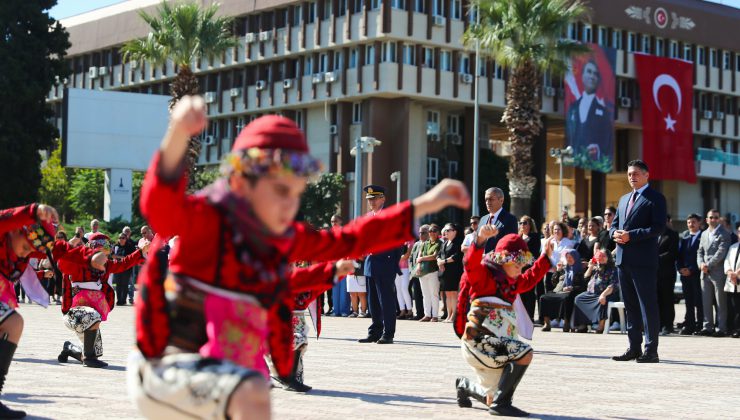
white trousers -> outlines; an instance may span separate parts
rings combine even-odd
[[[420,278],[420,282],[423,296],[424,311],[425,317],[438,317],[439,307],[440,302],[439,295],[440,285],[437,271],[424,275]]]
[[[397,294],[397,298],[400,310],[412,310],[412,302],[410,294],[408,290],[409,282],[410,281],[409,274],[409,268],[401,268],[402,275],[396,275],[395,281],[395,285]]]

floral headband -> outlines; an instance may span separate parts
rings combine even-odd
[[[490,252],[484,256],[484,263],[492,263],[498,265],[503,265],[507,263],[516,263],[522,265],[528,265],[533,264],[534,258],[531,252],[527,250],[522,250],[515,252],[511,252],[504,250],[505,251],[494,252]]]
[[[26,237],[28,241],[36,251],[44,253],[48,250],[52,250],[56,239],[51,235],[39,224],[35,224],[26,228]]]
[[[320,161],[306,153],[281,149],[266,149],[254,147],[233,152],[226,157],[221,166],[222,173],[227,174],[236,171],[246,175],[258,176],[273,175],[293,175],[305,177],[314,177],[323,169]]]
[[[89,246],[91,249],[102,248],[106,250],[110,250],[110,244],[107,240],[103,239],[95,239],[97,240],[93,240],[89,241]]]

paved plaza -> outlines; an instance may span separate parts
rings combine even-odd
[[[532,413],[534,418],[607,418],[634,419],[701,418],[705,419],[740,418],[737,402],[737,387],[740,382],[740,339],[669,336],[661,338],[660,354],[662,362],[657,365],[612,362],[608,356],[622,352],[628,344],[624,335],[567,334],[554,330],[548,333],[535,332],[533,343],[536,352],[534,362],[522,381],[515,398],[516,405]],[[427,419],[490,418],[480,404],[471,409],[458,409],[454,397],[454,380],[459,375],[472,376],[472,372],[461,359],[459,345],[450,325],[399,321],[395,345],[359,344],[356,339],[364,336],[369,319],[324,318],[322,339],[311,339],[306,359],[306,383],[315,388],[306,396],[275,389],[272,400],[276,419]],[[44,309],[35,305],[22,304],[19,309],[26,321],[26,328],[8,378],[3,399],[13,407],[27,410],[32,418],[74,419],[137,418],[137,413],[127,399],[125,381],[125,360],[133,344],[133,312],[131,307],[116,308],[102,328],[105,350],[104,360],[112,365],[106,369],[88,369],[77,363],[59,364],[56,357],[63,341],[75,338],[63,325],[59,305]],[[678,319],[682,319],[682,305],[677,305]]]

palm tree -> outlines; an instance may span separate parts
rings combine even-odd
[[[150,32],[146,38],[131,40],[122,47],[123,61],[148,61],[154,66],[164,66],[170,59],[176,67],[178,73],[170,85],[171,100],[170,109],[185,95],[194,95],[199,93],[198,79],[191,70],[191,65],[197,60],[204,58],[211,60],[215,57],[238,45],[238,41],[231,33],[232,18],[216,16],[219,6],[216,2],[206,7],[190,2],[171,5],[164,0],[152,16],[144,11],[139,12],[140,17],[150,26]],[[190,140],[187,162],[189,171],[193,174],[201,146],[197,137]]]
[[[480,23],[471,25],[464,36],[465,45],[472,46],[478,39],[481,54],[492,57],[497,63],[511,69],[506,94],[506,104],[502,119],[508,131],[511,148],[511,156],[508,174],[512,213],[521,216],[530,212],[531,197],[536,181],[532,174],[532,143],[542,129],[539,93],[542,71],[549,70],[559,75],[566,69],[570,57],[590,51],[587,46],[564,38],[568,24],[587,17],[589,11],[581,0],[472,0],[470,11],[479,10]]]

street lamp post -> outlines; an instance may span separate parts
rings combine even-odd
[[[564,158],[571,157],[573,156],[573,150],[571,146],[567,146],[567,147],[563,149],[557,148],[550,148],[550,156],[557,159],[559,163],[559,211],[563,210],[563,163]]]
[[[479,115],[479,90],[480,68],[480,41],[476,36],[475,45],[475,69],[474,92],[474,122],[473,135],[474,139],[473,158],[473,172],[472,199],[471,208],[472,216],[479,216],[478,188],[479,182],[478,176],[479,170],[479,135],[480,126]],[[476,8],[476,25],[480,25],[480,8]]]
[[[396,188],[397,198],[396,202],[397,204],[401,202],[401,171],[394,171],[390,176],[391,181],[397,182],[396,183]]]
[[[350,150],[350,154],[355,157],[355,189],[354,193],[355,199],[354,218],[358,218],[361,214],[362,202],[362,194],[363,166],[362,153],[372,153],[375,146],[379,146],[382,142],[372,137],[363,137],[365,136],[356,138],[354,147]]]

